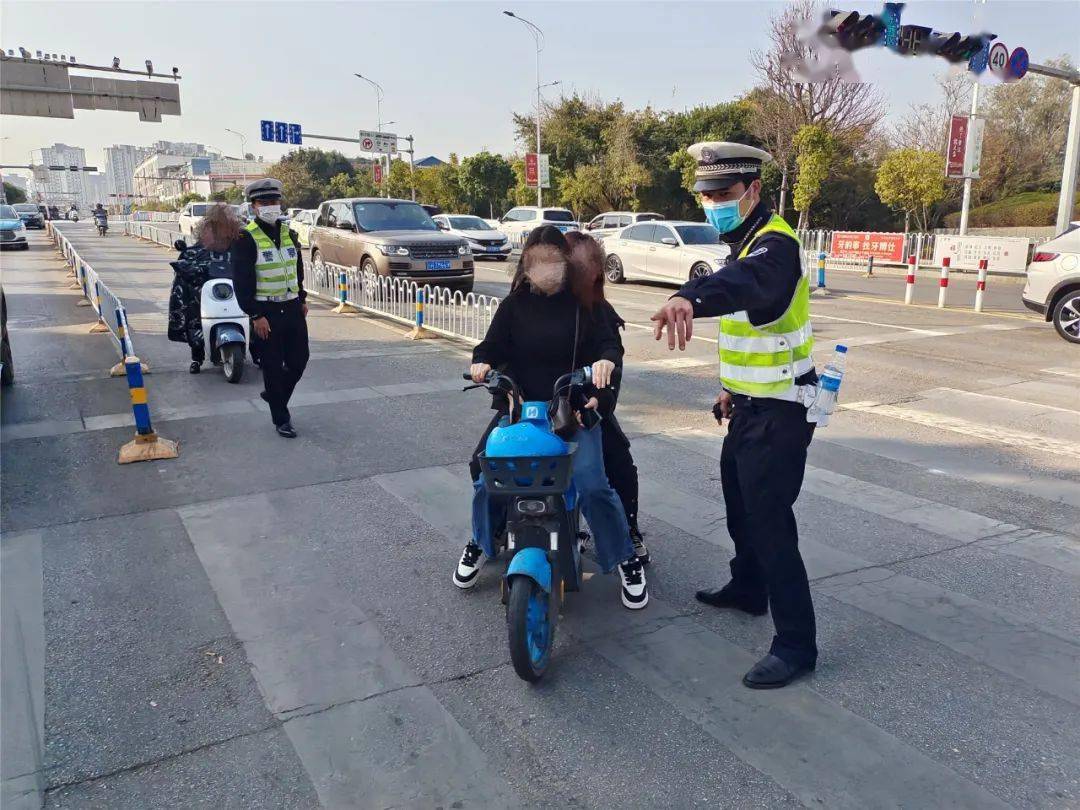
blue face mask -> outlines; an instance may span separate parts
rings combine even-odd
[[[739,206],[749,190],[749,188],[738,200],[721,202],[702,201],[704,212],[708,222],[721,233],[727,233],[739,227],[745,220],[745,216],[739,212]]]

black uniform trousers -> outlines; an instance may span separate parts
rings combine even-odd
[[[301,300],[295,299],[280,303],[260,302],[261,307],[269,322],[270,333],[265,340],[259,340],[259,347],[266,399],[270,407],[274,425],[279,426],[290,421],[288,403],[295,387],[301,378],[309,358],[308,332]]]
[[[734,395],[734,410],[721,454],[722,487],[726,505],[728,530],[735,544],[735,557],[731,560],[732,590],[752,601],[768,599],[776,631],[770,652],[794,665],[815,665],[817,656],[815,618],[806,571],[798,547],[798,534],[793,507],[802,486],[808,449],[815,425],[806,421],[806,408],[798,403]]]

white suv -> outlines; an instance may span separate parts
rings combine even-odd
[[[585,226],[584,230],[598,240],[602,240],[605,236],[610,236],[620,229],[640,222],[664,220],[664,216],[656,213],[644,212],[612,211],[598,215]]]
[[[570,210],[564,208],[550,207],[520,206],[509,210],[499,221],[498,230],[507,235],[512,248],[520,249],[533,229],[547,225],[556,226],[563,233],[581,228]]]
[[[1027,281],[1022,294],[1022,300],[1026,306],[1044,316],[1047,321],[1052,321],[1060,336],[1071,343],[1080,344],[1080,221],[1072,222],[1064,232],[1053,239],[1036,247],[1033,257],[1027,268]]]

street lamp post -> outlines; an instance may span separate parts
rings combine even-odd
[[[246,138],[242,133],[228,128],[226,128],[225,131],[239,137],[241,142],[241,151],[242,173],[243,182],[246,190],[247,183],[246,164]]]
[[[381,117],[381,104],[384,94],[382,87],[376,82],[358,73],[353,73],[356,77],[372,85],[376,89],[377,105],[377,129],[381,134],[383,125]],[[387,182],[390,169],[390,165],[389,154],[387,154],[386,169],[386,175],[383,179],[384,196],[389,197]]]
[[[521,22],[528,27],[534,38],[536,46],[536,70],[537,74],[536,95],[536,149],[538,169],[537,176],[537,206],[542,208],[542,188],[539,175],[539,158],[541,150],[541,101],[540,54],[543,48],[544,34],[538,26],[531,22],[510,11],[503,11],[505,15]]]

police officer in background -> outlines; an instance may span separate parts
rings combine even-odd
[[[815,668],[817,656],[815,618],[805,567],[800,554],[793,505],[801,489],[808,449],[815,426],[806,419],[817,381],[811,354],[813,341],[809,313],[809,282],[803,273],[798,239],[792,228],[761,201],[761,165],[773,158],[762,150],[738,143],[708,142],[692,145],[688,151],[697,161],[695,192],[699,192],[705,215],[731,249],[727,265],[711,275],[689,281],[652,318],[657,341],[666,327],[669,348],[683,349],[692,336],[694,317],[721,316],[719,341],[721,391],[713,410],[718,422],[730,419],[721,455],[722,486],[727,512],[727,525],[735,547],[730,581],[718,590],[696,592],[697,599],[706,604],[762,616],[771,608],[776,632],[770,650],[742,679],[745,686],[758,689],[782,687]]]
[[[303,265],[295,232],[291,231],[282,216],[282,182],[268,178],[250,183],[245,191],[255,215],[232,248],[233,281],[239,305],[252,318],[252,327],[259,342],[259,351],[265,389],[260,396],[268,403],[277,433],[286,439],[298,436],[291,423],[288,402],[305,369],[309,356]]]

